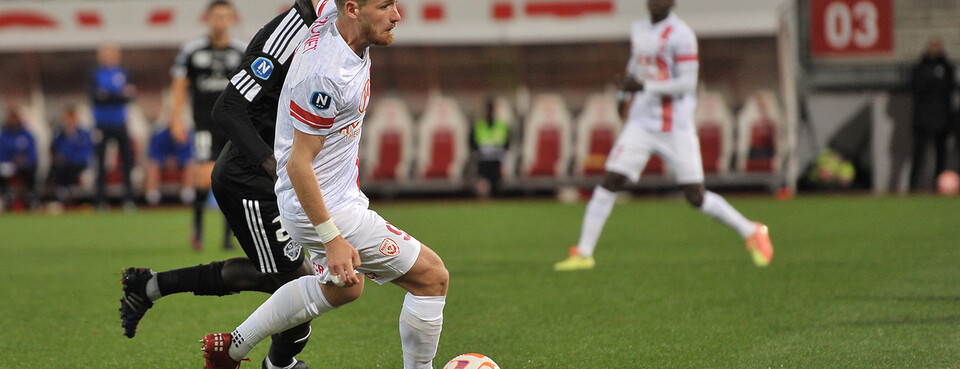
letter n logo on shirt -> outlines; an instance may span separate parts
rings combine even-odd
[[[312,106],[319,110],[325,110],[329,108],[332,100],[331,96],[324,92],[320,91],[315,91],[312,95],[310,101]]]

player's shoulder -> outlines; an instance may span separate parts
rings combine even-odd
[[[679,36],[695,38],[696,36],[692,29],[685,21],[672,12],[668,20],[675,33]]]

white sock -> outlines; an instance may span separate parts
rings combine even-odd
[[[738,232],[745,240],[755,232],[755,224],[747,219],[727,202],[718,194],[708,191],[704,191],[704,199],[699,210],[703,213],[719,221]]]
[[[606,189],[601,186],[596,186],[590,200],[587,205],[582,225],[580,237],[577,245],[579,255],[586,257],[591,257],[603,228],[613,208],[616,198],[616,193]]]
[[[145,291],[148,297],[151,301],[155,301],[162,297],[162,295],[159,289],[157,279],[157,273],[150,269],[152,276],[147,282],[145,287]]]
[[[399,326],[403,355],[404,369],[432,369],[432,361],[436,354],[442,327],[443,316],[442,312],[445,302],[445,296],[416,296],[407,292],[400,315]]]
[[[161,194],[158,190],[154,189],[146,192],[145,197],[145,199],[148,204],[155,205],[159,203],[161,199]]]
[[[232,344],[229,350],[230,357],[238,361],[244,357],[261,341],[265,338],[313,319],[324,313],[335,309],[324,296],[320,288],[320,281],[318,276],[305,276],[296,280],[286,283],[276,291],[252,314],[232,332]]]

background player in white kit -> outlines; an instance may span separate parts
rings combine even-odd
[[[311,32],[297,51],[284,84],[279,103],[274,148],[278,169],[277,196],[283,226],[297,243],[310,250],[318,275],[301,277],[281,287],[233,332],[209,334],[202,339],[206,368],[237,368],[240,361],[258,342],[272,334],[305,322],[359,297],[364,282],[355,270],[379,284],[392,282],[408,291],[400,315],[400,331],[404,369],[430,369],[438,346],[449,274],[438,255],[420,242],[387,222],[375,212],[368,209],[368,201],[358,186],[358,149],[363,120],[370,97],[370,45],[387,46],[393,41],[392,30],[400,19],[395,0],[337,0],[338,18],[334,23],[321,18],[311,26]],[[333,334],[332,344],[343,344],[344,336]]]
[[[627,179],[637,181],[651,154],[656,153],[669,165],[687,201],[705,214],[736,230],[746,241],[747,248],[757,266],[767,266],[772,259],[773,251],[766,226],[760,223],[749,221],[720,196],[704,189],[704,178],[698,140],[694,124],[699,63],[696,35],[683,21],[671,12],[675,0],[647,0],[650,19],[636,20],[631,29],[631,55],[622,89],[628,95],[625,101],[628,107],[626,124],[609,155],[606,164],[606,176],[602,184],[596,187],[586,209],[578,244],[571,248],[569,257],[553,266],[556,271],[590,270],[596,264],[592,255],[603,227],[613,208],[617,191],[623,187]]]

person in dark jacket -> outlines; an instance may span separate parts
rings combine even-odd
[[[78,126],[79,121],[78,112],[74,106],[69,106],[64,109],[61,129],[54,139],[51,144],[51,175],[56,188],[56,195],[58,202],[67,203],[73,200],[71,193],[71,187],[79,183],[80,174],[88,168],[93,152],[93,144],[90,132]]]
[[[0,133],[0,195],[4,199],[0,204],[0,212],[2,212],[4,204],[10,205],[15,196],[12,183],[18,181],[22,184],[22,188],[19,192],[30,207],[36,206],[34,194],[35,178],[37,167],[37,153],[35,137],[24,127],[24,122],[14,108],[10,108],[7,113],[6,120]]]
[[[136,92],[134,85],[130,83],[127,72],[120,66],[121,58],[121,52],[118,44],[108,43],[101,46],[97,54],[98,64],[90,76],[89,93],[92,103],[93,115],[99,135],[99,139],[96,145],[97,161],[97,191],[96,200],[98,209],[106,208],[106,196],[105,192],[106,180],[105,156],[107,143],[112,140],[117,143],[122,164],[123,178],[125,189],[124,203],[126,208],[130,209],[135,207],[133,200],[133,190],[130,175],[133,165],[133,156],[131,148],[131,143],[127,128],[127,104],[134,96]]]
[[[952,96],[956,87],[954,66],[948,61],[941,38],[931,38],[920,61],[912,70],[913,122],[914,145],[911,172],[911,190],[932,188],[932,179],[923,179],[924,160],[928,145],[933,142],[936,150],[935,173],[940,173],[946,169],[947,153],[947,138],[952,129]]]

